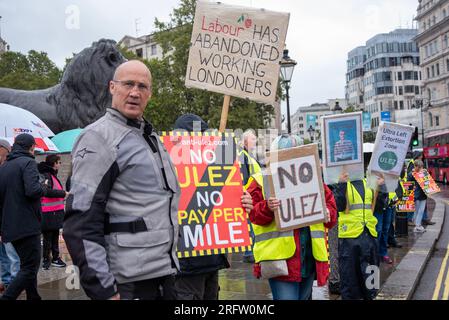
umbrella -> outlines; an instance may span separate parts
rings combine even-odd
[[[39,152],[50,152],[55,153],[53,152],[59,153],[60,151],[59,150],[53,142],[48,137],[42,138],[38,138],[34,137],[36,144],[35,150]],[[8,140],[7,141],[11,144],[9,145],[13,145],[15,137],[0,137],[0,139]]]
[[[0,136],[2,136],[12,144],[16,136],[23,133],[27,133],[31,135],[35,138],[37,144],[36,149],[38,151],[59,151],[55,145],[51,141],[49,137],[54,136],[54,134],[45,123],[32,113],[24,109],[13,106],[8,104],[0,103]]]
[[[22,133],[28,133],[32,135],[36,138],[50,137],[55,135],[48,127],[45,123],[32,113],[24,109],[13,106],[8,104],[0,103],[0,136],[9,137],[14,137]]]
[[[52,138],[53,142],[62,153],[67,152],[71,152],[74,144],[82,129],[78,128],[79,129],[74,129],[65,131],[58,134]]]

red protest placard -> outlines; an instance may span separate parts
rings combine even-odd
[[[242,178],[238,161],[235,141],[232,134],[221,134],[174,132],[163,134],[161,138],[171,157],[176,169],[178,178],[181,188],[181,196],[178,211],[178,219],[180,237],[178,243],[178,257],[182,258],[251,250],[251,243],[247,218],[247,214],[241,205],[241,197],[243,193]]]
[[[440,189],[436,183],[426,169],[422,169],[419,173],[414,172],[412,173],[419,185],[427,195],[429,195],[440,192]]]
[[[398,212],[414,212],[415,210],[414,195],[414,182],[402,182],[403,191],[403,195],[402,196],[398,201],[396,208],[397,213]]]

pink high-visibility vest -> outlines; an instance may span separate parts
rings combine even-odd
[[[64,210],[64,198],[51,198],[43,197],[42,196],[41,201],[42,212],[50,212]],[[53,189],[59,190],[63,190],[63,188],[57,179],[52,175],[51,175],[53,183]]]

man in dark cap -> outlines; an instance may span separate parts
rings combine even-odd
[[[26,289],[27,300],[41,300],[37,288],[37,275],[40,263],[41,249],[40,241],[41,227],[41,211],[40,198],[46,194],[46,187],[39,182],[39,175],[36,163],[34,159],[34,151],[36,143],[32,135],[26,134],[20,134],[16,138],[6,162],[0,168],[0,233],[2,240],[7,243],[11,242],[20,258],[20,270],[3,295],[1,299],[8,300],[15,300]]]

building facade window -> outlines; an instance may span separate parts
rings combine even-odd
[[[152,45],[151,46],[151,54],[152,56],[157,55],[157,46],[158,45],[154,44]]]
[[[436,67],[436,75],[439,76],[440,74],[439,62],[438,64],[437,62]]]
[[[404,74],[404,80],[412,80],[413,74],[413,72],[411,71],[405,71]]]
[[[136,53],[137,57],[142,58],[143,56],[143,49],[141,48],[137,49],[136,48]]]
[[[435,116],[435,126],[437,126],[438,128],[439,124],[439,116]]]
[[[414,93],[414,86],[408,85],[406,86],[405,87],[405,93]]]

